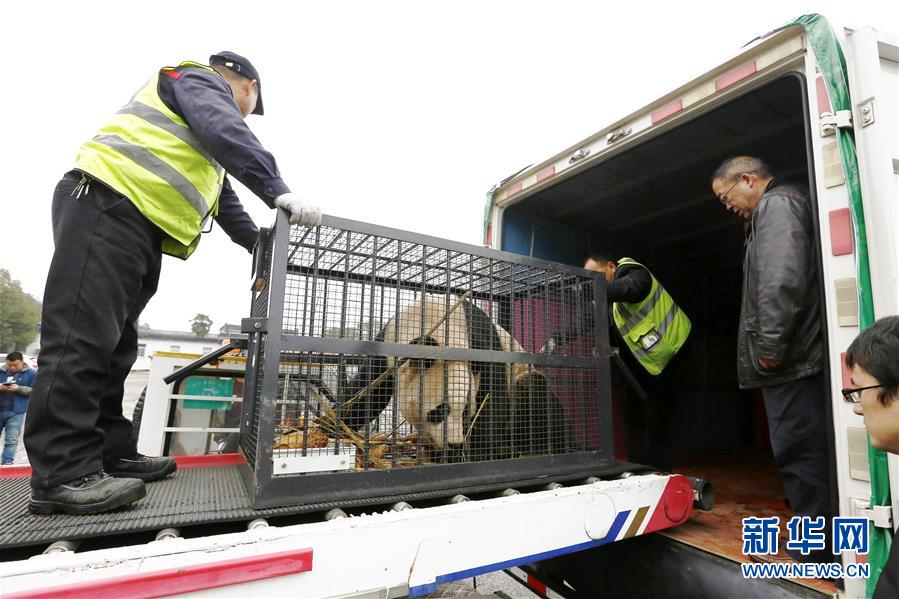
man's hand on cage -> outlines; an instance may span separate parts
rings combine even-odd
[[[309,228],[320,225],[321,221],[321,210],[318,206],[302,200],[291,193],[287,193],[279,196],[275,199],[275,206],[281,208],[286,209],[290,214],[289,222],[292,224],[298,224]]]

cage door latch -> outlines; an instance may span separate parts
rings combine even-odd
[[[241,333],[259,333],[268,332],[268,318],[243,318],[241,322]]]

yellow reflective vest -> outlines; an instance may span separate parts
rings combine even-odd
[[[652,282],[650,293],[639,303],[614,302],[612,310],[615,323],[625,343],[638,361],[650,374],[658,375],[687,340],[691,329],[691,322],[684,312],[676,305],[668,293],[650,271]],[[627,264],[645,267],[632,259],[622,257],[618,262],[619,267]]]
[[[186,68],[201,68],[216,72],[208,66],[183,61],[178,67],[165,67],[158,73],[80,149],[74,168],[102,182],[131,201],[152,222],[167,234],[160,249],[165,253],[185,259],[196,249],[206,219],[218,213],[218,202],[226,172],[206,151],[184,120],[168,108],[158,94],[159,74],[175,74]]]

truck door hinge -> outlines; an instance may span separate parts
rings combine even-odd
[[[867,518],[875,527],[893,529],[893,511],[891,506],[877,506],[869,507],[869,499],[852,498],[852,515],[854,516]]]
[[[892,530],[893,526],[893,514],[891,506],[875,506],[872,508],[862,510],[861,514],[871,520],[875,527],[882,528],[887,528]]]
[[[859,104],[859,111],[863,128],[875,123],[874,104],[873,98]]]
[[[837,128],[843,129],[848,128],[852,128],[852,112],[849,110],[841,110],[834,114],[826,112],[821,114],[820,119],[820,136],[823,137],[834,135]]]
[[[606,141],[607,145],[610,145],[619,140],[631,134],[632,128],[629,127],[625,128],[621,128],[609,134],[608,135]]]
[[[590,148],[579,148],[569,159],[569,164],[572,164],[585,158],[590,154]]]

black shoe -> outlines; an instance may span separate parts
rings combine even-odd
[[[161,479],[176,471],[177,465],[173,458],[161,457],[150,457],[137,453],[125,458],[119,458],[104,463],[104,469],[111,477],[134,478],[149,482]]]
[[[40,514],[64,513],[71,514],[92,514],[105,512],[134,502],[146,496],[146,490],[143,482],[136,479],[116,479],[109,476],[101,470],[86,476],[46,489],[33,489],[28,508],[31,513]]]

